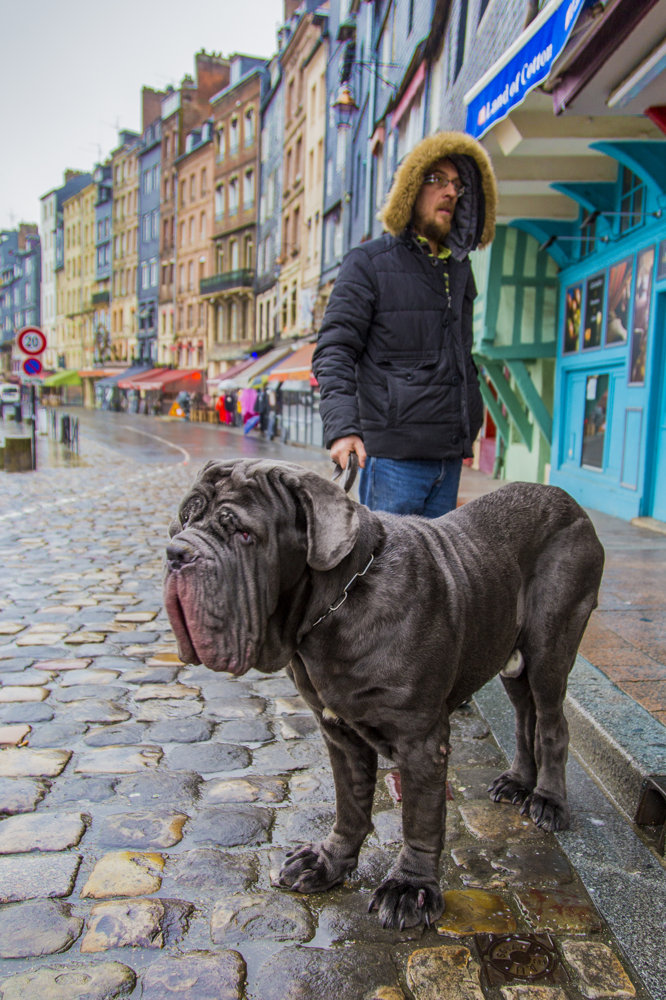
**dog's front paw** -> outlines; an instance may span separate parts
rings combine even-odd
[[[374,892],[367,911],[378,910],[379,919],[383,927],[403,930],[415,926],[423,922],[428,926],[442,914],[444,907],[442,894],[436,882],[422,881],[414,879],[389,877]]]
[[[566,801],[562,801],[559,797],[546,795],[535,790],[524,803],[521,809],[521,813],[529,816],[536,826],[550,832],[568,829],[570,822],[570,811]]]
[[[303,893],[311,893],[325,891],[342,882],[347,874],[356,866],[356,858],[335,858],[321,843],[302,847],[289,852],[279,873],[275,884],[280,887]]]
[[[507,771],[497,777],[487,789],[491,799],[496,802],[507,802],[521,806],[528,800],[531,794],[531,790],[513,771]]]

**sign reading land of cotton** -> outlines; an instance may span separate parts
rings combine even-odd
[[[473,88],[465,98],[468,104],[466,131],[476,138],[482,137],[490,128],[509,114],[511,110],[521,103],[530,91],[547,77],[551,66],[564,47],[581,10],[589,4],[589,0],[561,0],[545,9],[526,33],[533,32],[504,66],[497,70],[479,90]]]

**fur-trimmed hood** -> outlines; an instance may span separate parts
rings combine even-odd
[[[457,204],[450,233],[446,241],[455,259],[463,260],[471,250],[488,246],[494,237],[497,199],[497,186],[490,158],[480,143],[465,133],[451,131],[436,133],[420,141],[404,159],[397,170],[390,192],[379,216],[386,230],[396,236],[404,231],[411,219],[413,208],[424,178],[434,163],[444,158],[452,159],[466,189]]]

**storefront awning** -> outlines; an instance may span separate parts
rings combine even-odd
[[[127,368],[99,368],[78,370],[78,374],[82,379],[89,378],[99,379],[114,375],[121,375],[127,372]]]
[[[564,48],[580,14],[594,0],[551,0],[533,21],[463,98],[468,107],[466,131],[478,140],[523,102],[530,92],[547,78],[553,64]]]
[[[316,344],[311,342],[303,345],[280,363],[273,368],[268,377],[271,381],[303,381],[308,382],[312,385],[317,385],[311,370],[312,357]]]
[[[149,366],[143,365],[138,366],[134,365],[118,373],[109,375],[98,382],[97,386],[105,387],[120,386],[120,382],[126,378],[145,373],[149,371]]]
[[[235,381],[237,377],[252,365],[255,365],[256,358],[249,358],[231,367],[213,378],[207,380],[208,392],[215,392],[220,384],[231,381]]]
[[[129,388],[142,391],[162,391],[167,390],[171,392],[184,390],[189,391],[197,391],[203,387],[203,378],[201,370],[190,370],[168,369],[163,368],[146,371],[143,375],[137,375],[130,379],[122,380],[124,384],[119,384],[119,388]]]
[[[52,388],[81,385],[82,379],[77,370],[61,370],[45,377],[42,381],[42,386]]]
[[[246,388],[250,387],[253,381],[260,378],[268,376],[269,372],[282,360],[293,353],[293,345],[282,345],[267,352],[255,361],[238,376],[235,380],[240,388]]]

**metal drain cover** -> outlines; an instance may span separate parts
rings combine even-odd
[[[567,976],[561,964],[552,938],[547,934],[526,934],[519,933],[506,935],[475,935],[485,973],[490,985],[515,982],[526,983],[538,983],[546,981],[553,983],[567,982]]]

